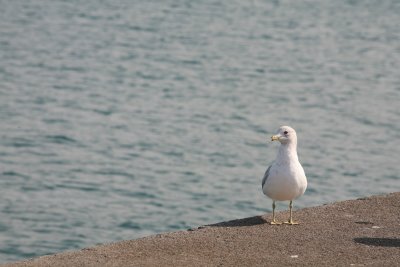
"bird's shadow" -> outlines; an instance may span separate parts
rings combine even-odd
[[[236,227],[251,226],[263,224],[267,223],[267,221],[261,216],[253,216],[255,217],[250,217],[246,218],[233,220],[214,224],[206,225],[208,227]]]
[[[400,239],[398,238],[374,238],[366,237],[362,237],[360,238],[354,238],[354,241],[361,244],[374,246],[389,247],[400,247]]]

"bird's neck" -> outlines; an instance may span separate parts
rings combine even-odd
[[[278,152],[277,160],[280,161],[279,163],[289,162],[294,161],[292,160],[298,161],[297,149],[297,144],[293,142],[294,143],[291,142],[286,144],[281,144],[281,145]]]

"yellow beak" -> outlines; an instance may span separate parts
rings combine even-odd
[[[280,136],[278,135],[274,135],[271,137],[271,141],[278,141]]]

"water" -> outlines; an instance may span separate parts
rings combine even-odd
[[[294,204],[299,208],[368,195],[399,191],[400,116],[400,30],[400,1],[188,1],[56,1],[0,1],[0,263],[167,231],[173,231],[226,220],[257,215],[271,210],[271,202],[263,196],[260,186],[265,169],[275,157],[278,145],[267,141],[280,125],[289,124],[297,130],[299,138],[299,156],[309,180],[308,192]]]

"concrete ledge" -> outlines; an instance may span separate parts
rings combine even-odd
[[[66,252],[3,265],[8,267],[37,266],[197,266],[397,266],[400,262],[400,192],[392,194],[345,201],[322,206],[302,209],[294,212],[294,217],[301,225],[269,225],[270,214],[214,224],[184,231],[160,234],[130,241],[125,241],[83,249],[79,251]],[[287,219],[288,212],[281,212],[276,215],[279,220]]]

